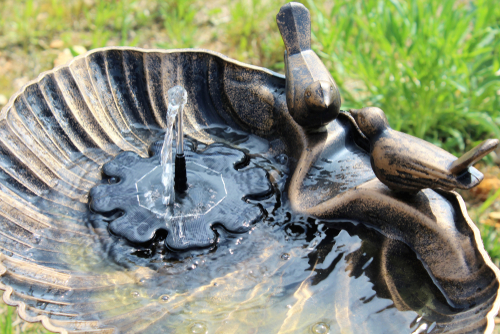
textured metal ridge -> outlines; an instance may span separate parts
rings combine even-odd
[[[25,321],[33,323],[41,322],[44,327],[48,330],[56,333],[67,334],[68,332],[66,329],[59,327],[53,325],[48,317],[44,315],[40,315],[35,317],[29,316],[26,312],[26,303],[12,300],[11,297],[13,291],[12,287],[6,286],[0,282],[0,289],[4,290],[3,297],[3,301],[8,305],[13,306],[17,308],[17,312],[20,318]],[[2,263],[4,255],[0,253],[0,277],[6,273],[7,269]]]
[[[495,274],[496,278],[500,281],[500,271],[498,267],[493,263],[489,255],[485,249],[482,241],[480,232],[478,228],[469,216],[467,212],[466,205],[462,197],[457,193],[453,191],[452,193],[456,196],[463,214],[469,226],[473,230],[474,236],[478,249],[487,265],[492,269]],[[487,317],[487,327],[484,334],[492,334],[494,330],[495,324],[495,318],[500,310],[500,294],[498,294],[494,302],[492,309],[488,312]]]
[[[285,76],[268,69],[254,65],[244,63],[228,57],[221,53],[214,51],[205,49],[197,48],[173,49],[166,50],[164,49],[146,49],[137,47],[119,46],[109,46],[111,47],[96,48],[74,58],[67,63],[56,67],[50,70],[40,73],[36,79],[31,80],[21,87],[20,90],[11,96],[8,102],[0,111],[0,119],[4,117],[7,110],[11,108],[13,102],[17,97],[23,93],[26,87],[38,82],[46,76],[57,71],[62,68],[67,68],[72,64],[80,59],[83,59],[94,53],[111,50],[125,50],[136,51],[146,53],[160,53],[164,54],[181,52],[192,53],[204,53],[218,57],[227,62],[243,67],[263,72],[273,76],[276,76],[285,80]]]
[[[21,278],[37,284],[70,292],[79,290],[113,288],[118,281],[123,287],[136,282],[128,277],[101,277],[77,272],[65,267],[57,257],[74,257],[81,238],[91,240],[98,232],[88,230],[83,214],[86,210],[88,190],[100,180],[99,167],[123,150],[134,151],[142,156],[147,156],[149,146],[164,126],[161,115],[132,114],[146,103],[152,103],[134,95],[133,89],[130,95],[119,92],[119,88],[105,86],[120,78],[113,78],[109,66],[119,65],[128,76],[124,84],[131,85],[131,80],[146,80],[158,70],[160,77],[155,78],[163,86],[170,69],[154,67],[154,61],[166,55],[205,56],[205,67],[213,59],[219,59],[221,63],[274,77],[284,84],[284,77],[267,69],[245,64],[215,52],[199,49],[160,50],[129,47],[107,47],[93,50],[74,58],[68,63],[42,73],[35,79],[30,81],[11,97],[0,113],[0,171],[13,183],[9,186],[0,182],[0,221],[8,228],[0,232],[0,277]],[[1,282],[0,290],[4,290],[3,299],[8,305],[15,306],[20,317],[27,322],[41,322],[47,330],[60,333],[87,332],[111,333],[115,330],[97,321],[70,320],[74,316],[63,308],[76,305],[22,295],[15,296],[14,288]],[[113,56],[126,57],[127,52],[140,54],[142,68],[129,69],[136,59],[115,60]],[[35,300],[43,304],[49,301],[56,311],[50,311],[28,305],[22,298]],[[38,271],[47,259],[46,254],[54,254],[54,263]],[[196,125],[198,115],[187,115],[188,126]],[[147,89],[148,98],[152,100],[153,91],[140,85],[132,88]],[[98,75],[100,70],[105,70],[103,80],[91,76]],[[55,205],[56,212],[48,214],[47,206]],[[149,104],[145,110],[154,112],[159,109]],[[41,207],[33,202],[33,198],[47,204]],[[138,79],[135,70],[143,71],[144,77]],[[88,67],[100,62],[101,66],[92,70]],[[42,254],[32,254],[30,250],[37,248]],[[59,319],[51,319],[46,315],[48,311]],[[12,270],[12,260],[21,270]],[[152,72],[148,72],[145,67],[153,65]],[[166,103],[160,94],[160,103]],[[122,114],[123,109],[131,113]],[[119,322],[120,318],[109,320]]]

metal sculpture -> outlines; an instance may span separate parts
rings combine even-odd
[[[428,142],[395,130],[391,129],[385,115],[381,109],[372,107],[349,111],[362,133],[366,137],[370,144],[371,165],[378,179],[393,190],[413,193],[425,188],[451,190],[456,188],[469,189],[479,184],[484,176],[476,169],[472,165],[494,150],[500,144],[498,139],[487,140],[458,159],[454,156],[440,148]]]
[[[301,4],[292,2],[282,7],[276,18],[286,49],[284,57],[286,76],[286,99],[289,112],[297,123],[306,128],[315,128],[325,125],[336,118],[340,110],[341,100],[338,88],[331,75],[317,55],[311,48],[311,24],[309,11]]]
[[[486,254],[477,228],[467,215],[464,202],[458,194],[447,189],[455,187],[413,186],[395,191],[376,178],[370,156],[382,138],[371,136],[370,128],[378,126],[363,123],[360,112],[340,112],[335,83],[323,69],[319,76],[305,67],[323,68],[307,49],[308,13],[302,5],[292,3],[281,10],[277,20],[287,45],[287,77],[204,50],[145,50],[134,48],[104,48],[87,53],[27,84],[3,109],[0,116],[0,284],[5,302],[16,307],[22,319],[41,322],[53,332],[217,332],[318,333],[325,330],[370,333],[428,332],[433,333],[491,333],[500,306],[499,285],[500,273]],[[222,169],[234,176],[236,189],[241,175],[253,168],[260,171],[260,180],[240,183],[249,187],[240,193],[263,195],[234,200],[234,215],[241,223],[241,208],[259,208],[244,230],[230,228],[225,216],[202,225],[207,233],[195,249],[188,249],[175,239],[180,228],[167,228],[146,209],[153,222],[139,240],[127,233],[140,229],[143,219],[123,230],[114,230],[113,223],[121,220],[121,204],[107,206],[108,190],[118,189],[129,202],[129,191],[122,187],[135,177],[132,170],[119,170],[155,161],[158,166],[158,154],[167,124],[167,91],[178,84],[186,89],[189,101],[184,110],[184,128],[187,165],[191,154],[208,166],[210,150],[228,153],[232,158],[222,162]],[[452,173],[462,170],[496,143],[491,143],[444,167]],[[300,52],[295,47],[293,35],[299,40]],[[385,127],[384,134],[396,135]]]

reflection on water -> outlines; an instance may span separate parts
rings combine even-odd
[[[254,153],[243,168],[262,167],[267,171],[275,189],[274,193],[263,198],[245,199],[259,205],[265,212],[264,219],[244,234],[229,233],[222,226],[213,226],[219,241],[213,248],[186,253],[174,253],[164,246],[165,235],[158,235],[153,244],[139,247],[127,243],[111,235],[100,234],[101,246],[91,242],[87,247],[70,248],[67,260],[72,270],[100,275],[101,281],[111,283],[112,288],[92,289],[81,295],[85,300],[76,311],[85,313],[107,327],[118,327],[122,332],[166,333],[395,333],[443,332],[446,324],[460,314],[448,306],[445,300],[412,250],[400,242],[388,239],[361,224],[350,222],[319,221],[293,213],[284,201],[284,186],[288,172],[288,158],[281,153],[277,157]],[[265,143],[254,141],[251,137],[227,131],[227,138],[236,138],[240,149],[248,151],[247,146],[266,152]],[[203,143],[194,143],[194,147],[203,148]]]
[[[402,244],[397,245],[402,257],[399,261],[394,254],[395,263],[411,280],[400,288],[400,294],[405,301],[413,303],[414,310],[398,310],[391,298],[390,288],[380,276],[384,266],[384,238],[376,232],[352,223],[319,222],[292,215],[283,209],[276,215],[285,218],[282,222],[264,222],[245,235],[230,235],[218,229],[220,242],[216,250],[179,261],[166,261],[156,270],[140,271],[132,270],[128,273],[131,283],[127,284],[121,279],[114,290],[93,293],[90,299],[96,301],[94,312],[97,317],[108,318],[131,312],[141,312],[140,322],[148,333],[166,332],[171,333],[392,333],[410,333],[426,323],[427,328],[432,325],[432,313],[446,305],[429,278],[415,280],[415,275],[421,275],[423,269],[416,257]],[[301,226],[302,233],[293,232],[295,226]],[[131,322],[133,329],[139,324]]]

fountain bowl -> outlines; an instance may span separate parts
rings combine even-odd
[[[484,250],[479,231],[468,216],[462,199],[456,192],[426,189],[413,196],[393,192],[378,180],[372,171],[366,142],[349,113],[340,113],[336,120],[313,131],[297,124],[287,109],[285,77],[264,68],[244,64],[212,51],[193,49],[171,50],[149,50],[125,47],[96,49],[27,83],[0,112],[0,284],[6,304],[16,306],[21,319],[41,323],[52,332],[151,332],[192,329],[235,334],[244,330],[290,333],[325,329],[372,333],[404,332],[457,333],[492,333],[499,306],[499,271]],[[260,207],[265,216],[241,234],[210,224],[221,243],[190,255],[180,255],[166,247],[160,232],[150,245],[135,245],[112,233],[107,227],[114,216],[101,216],[89,209],[89,190],[107,179],[101,167],[126,150],[145,160],[151,156],[151,146],[162,138],[166,125],[167,90],[179,84],[187,90],[189,100],[184,112],[184,134],[199,151],[212,144],[233,148],[249,159],[249,167],[262,167],[274,191],[261,198],[245,200]],[[251,306],[270,302],[274,306],[267,317]],[[208,309],[219,315],[203,313]]]

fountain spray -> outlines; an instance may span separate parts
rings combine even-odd
[[[168,90],[167,128],[161,153],[162,177],[162,183],[164,187],[163,199],[162,200],[164,205],[171,206],[175,203],[175,190],[179,189],[180,192],[185,191],[187,183],[186,172],[186,165],[183,150],[183,142],[182,119],[184,106],[187,102],[187,92],[182,86],[176,86]],[[177,116],[177,151],[175,165],[175,178],[174,176],[172,160],[172,152],[173,126]]]

